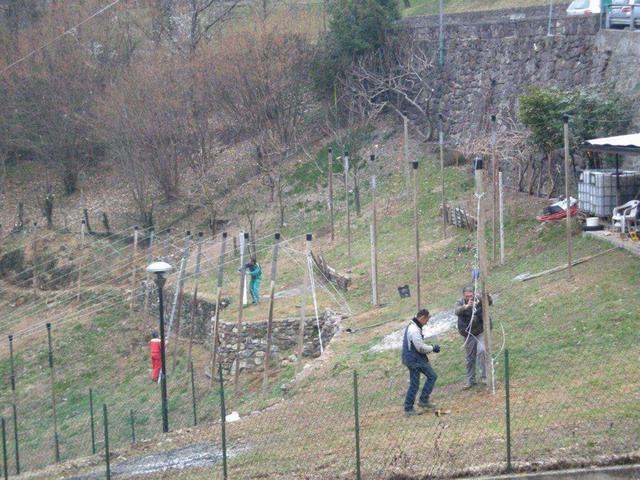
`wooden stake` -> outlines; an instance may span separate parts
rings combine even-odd
[[[479,201],[480,203],[479,213],[477,221],[478,235],[478,249],[482,303],[483,330],[485,347],[485,367],[488,377],[489,385],[493,386],[494,384],[491,354],[491,332],[489,314],[489,305],[487,287],[487,273],[488,263],[486,257],[485,218],[485,214],[483,210],[484,182],[484,177],[483,160],[481,156],[475,158],[475,177],[476,195],[480,197]]]
[[[132,269],[131,288],[130,312],[134,312],[133,311],[135,307],[136,295],[136,276],[137,264],[136,266],[137,258],[138,236],[138,226],[134,226],[134,233],[133,248],[131,260],[131,271]]]
[[[37,266],[38,262],[37,255],[37,222],[33,222],[32,248],[33,269],[32,274],[32,283],[33,293],[34,297],[37,297],[37,292],[38,284],[37,286],[38,273]]]
[[[301,296],[300,317],[298,337],[297,360],[297,371],[300,372],[302,368],[302,361],[304,349],[304,334],[306,319],[306,303],[309,290],[310,281],[308,268],[306,268],[308,258],[311,254],[312,248],[311,249],[312,237],[311,233],[306,234],[305,253],[305,263],[304,284],[303,291]]]
[[[500,240],[500,264],[503,265],[505,261],[505,256],[504,223],[504,213],[503,190],[503,176],[501,171],[498,172],[499,184],[499,218]]]
[[[218,267],[216,302],[216,309],[213,322],[211,326],[211,358],[210,362],[211,382],[211,388],[214,384],[216,360],[217,360],[219,322],[221,306],[221,297],[223,281],[225,256],[226,245],[228,233],[223,231]]]
[[[80,253],[78,261],[78,269],[77,292],[77,301],[80,302],[81,295],[82,281],[83,258],[84,256],[85,231],[85,220],[82,220],[81,227]]]
[[[403,116],[403,134],[404,132],[403,141],[403,161],[405,173],[405,196],[409,196],[410,186],[410,180],[411,174],[409,158],[408,143],[408,119]]]
[[[333,242],[335,239],[334,211],[333,196],[333,152],[330,147],[328,150],[328,178],[329,200],[330,221],[331,241]]]
[[[346,209],[347,231],[347,246],[348,250],[347,254],[348,258],[348,267],[347,271],[351,273],[352,266],[351,243],[351,220],[350,216],[349,193],[348,173],[349,171],[349,153],[345,152],[343,157],[344,171],[345,204]]]
[[[565,180],[566,216],[566,229],[567,251],[567,270],[569,279],[572,279],[573,275],[572,270],[572,236],[571,232],[572,228],[570,211],[569,178],[570,155],[569,154],[569,128],[568,124],[569,120],[569,116],[565,113],[562,118],[563,122],[564,138],[564,158]]]
[[[177,349],[180,337],[181,321],[182,307],[184,295],[184,280],[187,273],[191,239],[191,232],[187,230],[186,244],[181,267],[181,273],[178,278],[178,283],[176,284],[177,294],[174,298],[176,302],[172,309],[172,319],[175,312],[175,319],[176,323],[175,332],[175,339],[173,344],[172,359],[172,372],[175,371],[177,356]]]
[[[196,318],[197,320],[198,298],[198,290],[201,267],[202,246],[203,240],[203,232],[199,232],[198,235],[195,272],[194,273],[194,287],[191,305],[190,325],[187,361],[187,365],[192,365],[192,350],[194,337]]]
[[[498,176],[499,168],[496,150],[496,115],[491,115],[491,137],[492,159],[492,182],[493,186],[492,191],[493,196],[492,209],[492,258],[494,263],[496,262],[497,254],[497,235],[498,199]]]
[[[442,126],[443,115],[438,113],[439,135],[439,151],[440,155],[441,177],[442,199],[442,216],[443,238],[446,239],[447,237],[447,218],[446,197],[445,182],[444,159],[443,124]]]
[[[372,298],[372,304],[374,307],[379,305],[378,278],[378,263],[377,240],[377,194],[377,177],[375,174],[375,154],[370,154],[371,167],[374,171],[371,177],[372,212],[372,222],[370,226],[371,265]]]
[[[240,278],[238,308],[237,333],[237,340],[235,360],[234,385],[235,393],[239,394],[239,382],[240,360],[240,352],[242,340],[242,333],[243,311],[244,310],[243,301],[245,290],[245,285],[246,271],[244,261],[245,252],[248,241],[249,235],[248,233],[244,233],[243,237],[244,241],[241,242],[240,259]]]
[[[419,229],[419,219],[418,196],[418,170],[419,164],[416,160],[412,162],[413,172],[413,195],[415,238],[415,256],[416,278],[416,298],[417,310],[420,310],[421,306],[421,288],[420,265],[420,252]]]
[[[145,322],[145,324],[149,323],[149,311],[148,307],[149,303],[150,284],[150,274],[147,270],[145,278],[145,293],[143,310]],[[153,256],[154,236],[155,232],[152,228],[149,234],[149,243],[147,259],[148,264],[153,263]]]
[[[280,238],[280,233],[275,233],[271,270],[271,275],[269,299],[269,305],[267,327],[267,340],[264,361],[263,389],[266,391],[268,384],[269,368],[272,340],[272,329],[274,308],[275,288],[277,269],[277,263]]]

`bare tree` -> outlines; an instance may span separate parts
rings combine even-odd
[[[386,46],[370,54],[358,58],[351,66],[346,75],[341,76],[343,94],[340,101],[351,113],[361,117],[374,118],[383,111],[392,111],[404,118],[412,111],[418,119],[415,125],[417,132],[425,139],[430,138],[432,129],[430,118],[433,113],[431,105],[436,80],[432,73],[435,60],[433,52],[428,52],[415,41],[402,35]]]
[[[285,173],[289,158],[300,144],[305,132],[304,115],[310,103],[308,96],[308,71],[311,54],[310,44],[303,35],[271,31],[266,27],[250,33],[233,34],[224,40],[224,49],[216,53],[217,67],[212,77],[213,88],[218,102],[228,123],[242,129],[253,137],[259,153],[256,157],[256,165],[272,186],[278,205],[280,224],[284,225],[286,180]]]

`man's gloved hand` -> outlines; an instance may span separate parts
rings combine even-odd
[[[439,353],[441,349],[439,345],[435,344],[437,345],[433,345],[433,352],[435,353]]]

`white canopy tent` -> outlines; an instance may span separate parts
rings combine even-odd
[[[640,133],[632,134],[618,136],[606,137],[588,140],[583,143],[583,148],[587,150],[615,154],[631,154],[640,155]]]

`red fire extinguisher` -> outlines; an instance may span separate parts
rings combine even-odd
[[[152,338],[149,343],[152,368],[152,381],[157,382],[161,371],[162,366],[161,355],[161,341],[158,332],[154,331],[152,334]]]

